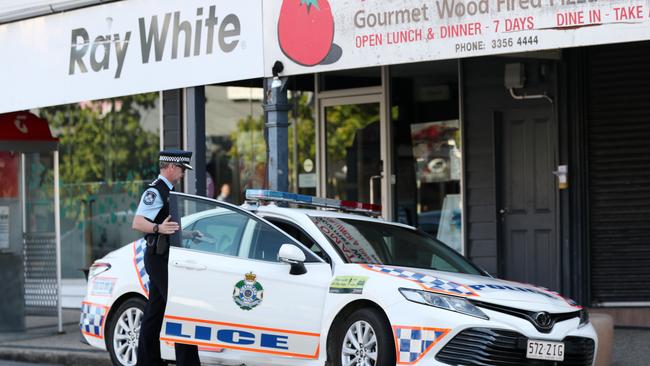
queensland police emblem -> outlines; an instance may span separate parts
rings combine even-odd
[[[156,198],[156,193],[155,193],[152,191],[146,191],[144,196],[143,201],[146,205],[152,205],[154,202]]]
[[[245,279],[240,281],[235,284],[233,294],[233,298],[236,304],[243,310],[250,310],[262,303],[264,290],[261,284],[256,281],[256,275],[250,272],[244,275]]]

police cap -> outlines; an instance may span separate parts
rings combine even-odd
[[[188,169],[193,170],[192,166],[190,164],[192,153],[193,152],[181,150],[170,149],[166,150],[159,151],[159,161],[164,162],[171,163],[182,166]]]

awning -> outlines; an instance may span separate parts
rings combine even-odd
[[[0,114],[0,151],[35,152],[41,152],[54,151],[58,149],[58,138],[54,138],[51,133],[47,120],[41,118],[29,112],[13,112],[15,113]]]

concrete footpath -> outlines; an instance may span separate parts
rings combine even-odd
[[[81,342],[81,337],[78,324],[79,310],[64,310],[64,334],[57,334],[56,318],[34,317],[28,317],[28,331],[21,333],[0,333],[0,366],[31,366],[35,364],[42,366],[111,366],[109,353],[91,347]],[[614,334],[613,366],[646,366],[650,365],[647,354],[650,343],[650,329],[616,328]]]
[[[99,350],[81,342],[81,335],[79,327],[79,310],[71,310],[65,309],[63,315],[64,333],[58,334],[57,317],[47,317],[29,316],[26,321],[27,331],[19,333],[0,333],[0,366],[4,366],[3,362],[12,361],[16,363],[7,363],[6,365],[22,365],[22,363],[58,366],[111,366],[110,357],[106,351]]]

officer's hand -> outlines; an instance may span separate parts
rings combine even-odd
[[[194,242],[200,242],[205,241],[204,236],[204,234],[198,230],[194,230],[187,233],[188,237]],[[184,237],[186,235],[184,231],[183,233]]]
[[[171,221],[171,216],[170,214],[159,226],[159,233],[168,235],[173,233],[179,230],[179,226],[178,223]]]

